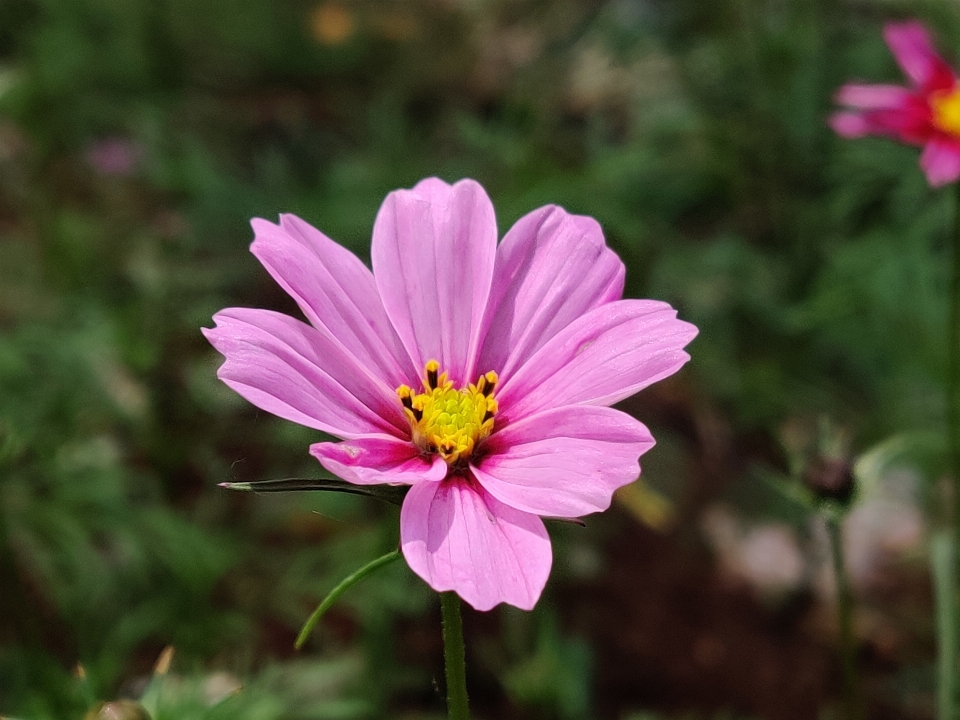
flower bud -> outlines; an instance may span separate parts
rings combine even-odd
[[[852,464],[844,458],[817,456],[809,462],[804,472],[803,478],[805,483],[820,500],[832,500],[844,506],[849,504],[853,496],[856,485]]]

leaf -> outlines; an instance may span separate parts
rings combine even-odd
[[[898,467],[908,467],[918,469],[924,478],[931,482],[942,476],[946,469],[947,450],[943,433],[931,431],[912,431],[892,435],[860,455],[854,466],[854,474],[864,490],[868,491],[878,486],[884,474]]]
[[[228,482],[220,483],[219,487],[231,490],[262,493],[275,492],[329,491],[373,497],[396,505],[400,505],[407,492],[407,487],[387,485],[365,486],[352,484],[345,481],[333,478],[288,478],[246,482]]]
[[[401,555],[400,550],[394,550],[370,562],[340,582],[322,601],[308,619],[302,628],[295,642],[295,649],[300,650],[303,646],[324,615],[342,594],[377,570],[398,559]]]

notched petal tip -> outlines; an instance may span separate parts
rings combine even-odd
[[[281,227],[281,222],[275,222],[259,217],[254,217],[249,220],[251,227],[255,233],[259,231],[268,231],[277,229]],[[282,214],[277,219],[280,220],[286,215]]]
[[[255,217],[250,220],[250,224],[254,237],[249,246],[249,250],[256,257],[262,261],[258,250],[265,245],[276,244],[278,236],[282,236],[285,232],[279,223],[275,223],[263,218]]]
[[[234,325],[235,317],[232,311],[236,308],[225,308],[212,315],[213,327],[201,327],[200,332],[216,351],[227,359],[227,354],[242,333],[236,332]]]
[[[675,324],[677,335],[683,338],[686,344],[690,343],[698,336],[700,331],[699,327],[688,321],[679,319],[675,310],[673,323]]]
[[[449,183],[436,176],[422,179],[411,188],[403,188],[395,190],[389,193],[386,200],[402,200],[416,199],[432,204],[446,205],[455,195],[465,192],[481,197],[490,203],[488,194],[481,184],[470,178],[463,178],[453,183]]]
[[[436,197],[449,195],[453,186],[440,178],[433,176],[419,181],[410,191],[428,199]]]

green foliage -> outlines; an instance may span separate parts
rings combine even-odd
[[[556,618],[548,613],[541,615],[536,632],[536,641],[532,653],[523,653],[524,657],[518,662],[507,667],[503,675],[504,686],[517,703],[529,707],[537,707],[546,716],[569,720],[589,717],[591,701],[590,683],[592,678],[592,661],[590,648],[583,639],[562,637]]]
[[[294,634],[318,599],[359,565],[396,546],[396,512],[365,499],[308,493],[238,497],[215,488],[218,483],[319,475],[305,448],[316,434],[260,414],[215,381],[216,357],[198,333],[218,308],[234,304],[293,309],[247,252],[250,216],[296,212],[364,257],[376,208],[386,192],[428,175],[477,177],[494,197],[502,227],[547,201],[597,217],[628,266],[628,295],[666,298],[702,329],[682,381],[699,405],[715,406],[736,434],[758,433],[774,446],[784,422],[825,414],[851,430],[858,453],[908,432],[924,439],[941,431],[947,200],[925,188],[914,151],[881,141],[841,142],[823,124],[833,90],[850,75],[880,81],[898,76],[878,33],[886,12],[923,12],[947,42],[960,28],[947,3],[919,6],[772,0],[431,3],[343,2],[350,25],[339,40],[312,2],[164,0],[9,0],[0,8],[0,711],[30,720],[79,716],[96,701],[132,692],[163,645],[177,647],[177,668],[157,701],[155,718],[384,718],[413,691],[423,707],[435,667],[399,661],[397,623],[430,613],[430,593],[399,564],[352,591],[304,659],[290,659]],[[564,632],[549,606],[507,656],[485,656],[507,700],[549,718],[591,717],[592,649]],[[205,694],[217,672],[242,678],[243,690],[212,705]],[[691,440],[652,417],[661,448],[690,456]],[[690,470],[650,458],[651,481],[679,486]],[[936,477],[938,449],[896,450]],[[563,536],[556,561],[561,584],[566,554],[598,540]],[[72,674],[77,661],[87,670],[87,692]]]

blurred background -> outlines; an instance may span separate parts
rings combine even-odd
[[[367,259],[373,217],[386,193],[430,175],[478,178],[495,202],[501,234],[521,215],[550,201],[597,218],[628,268],[627,296],[664,298],[702,329],[683,371],[622,405],[652,428],[659,444],[644,459],[643,480],[621,491],[612,510],[580,526],[552,525],[556,566],[536,611],[467,612],[468,676],[479,719],[802,719],[840,717],[841,688],[834,584],[823,521],[808,487],[857,481],[844,532],[864,701],[870,718],[931,718],[935,707],[935,626],[928,556],[930,537],[943,522],[942,443],[950,190],[931,192],[917,166],[917,151],[881,140],[841,141],[824,126],[833,90],[847,79],[902,82],[879,33],[885,19],[917,16],[928,22],[948,59],[960,43],[957,3],[843,0],[0,0],[0,713],[19,720],[79,719],[99,701],[150,696],[154,719],[322,720],[443,718],[442,661],[437,598],[399,562],[344,595],[302,653],[292,650],[296,632],[321,597],[349,572],[397,544],[398,512],[374,499],[317,493],[254,495],[217,489],[218,482],[321,475],[306,451],[316,433],[259,412],[216,380],[219,358],[198,332],[222,306],[243,305],[298,312],[248,252],[251,217],[294,212]],[[167,646],[175,650],[161,689],[149,677]]]

